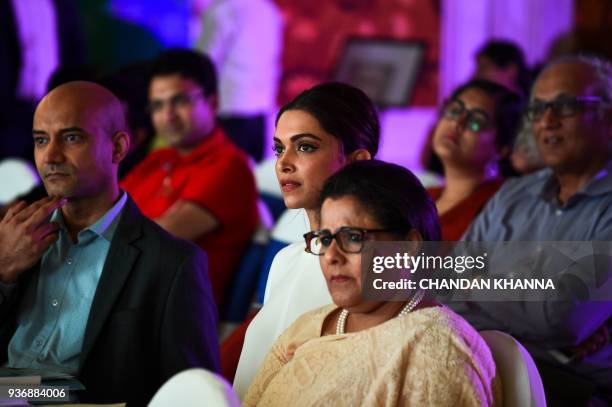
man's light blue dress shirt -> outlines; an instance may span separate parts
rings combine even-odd
[[[44,369],[76,374],[79,367],[79,358],[89,314],[94,296],[121,213],[128,196],[124,191],[121,197],[114,206],[93,224],[78,233],[76,243],[72,242],[66,229],[60,208],[53,213],[51,220],[60,223],[59,239],[42,256],[38,278],[32,279],[19,310],[16,332],[11,339],[8,349],[8,367]]]

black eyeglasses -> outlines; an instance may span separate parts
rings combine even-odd
[[[444,102],[442,109],[442,116],[450,120],[457,121],[461,119],[465,114],[465,124],[466,128],[476,133],[492,127],[491,121],[487,113],[480,109],[476,109],[468,110],[465,105],[461,100],[454,99]]]
[[[546,111],[550,108],[552,112],[558,117],[567,117],[572,116],[584,110],[587,105],[592,104],[596,104],[604,102],[603,98],[598,96],[582,96],[574,97],[568,96],[566,97],[560,97],[554,100],[546,102],[544,101],[536,101],[530,104],[526,110],[526,115],[529,120],[536,122],[542,119]]]
[[[174,109],[187,107],[193,104],[198,98],[204,95],[202,91],[195,91],[191,93],[180,93],[173,96],[167,99],[157,99],[150,102],[147,109],[151,113],[156,113],[162,111],[165,105],[168,104]]]
[[[360,253],[363,249],[367,234],[386,232],[393,232],[393,230],[387,229],[365,229],[346,227],[341,227],[337,232],[333,234],[328,230],[311,231],[303,235],[306,243],[306,252],[319,256],[324,255],[327,249],[335,238],[340,249],[346,253]]]

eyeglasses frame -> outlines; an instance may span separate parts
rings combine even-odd
[[[362,252],[364,246],[362,241],[361,247],[358,252],[353,252],[345,250],[341,241],[337,236],[344,232],[353,231],[357,231],[362,233],[362,237],[365,242],[365,238],[368,234],[381,233],[385,232],[388,233],[398,232],[394,229],[374,229],[356,228],[344,226],[332,234],[328,229],[326,229],[311,231],[303,235],[306,245],[305,252],[318,256],[322,256],[326,253],[324,252],[316,254],[312,250],[310,244],[313,238],[319,237],[321,232],[329,232],[331,240],[335,240],[340,250],[348,254],[357,254]]]

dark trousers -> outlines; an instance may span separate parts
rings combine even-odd
[[[244,151],[256,161],[254,162],[259,162],[263,159],[264,151],[265,115],[257,115],[255,116],[225,116],[219,117],[219,122],[228,136],[238,147]]]

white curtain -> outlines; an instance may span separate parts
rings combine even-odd
[[[574,0],[442,0],[440,72],[439,83],[439,98],[443,99],[458,85],[468,79],[474,71],[475,53],[486,41],[493,38],[514,40],[523,49],[527,63],[531,65],[540,62],[544,59],[553,40],[560,35],[573,29]]]

